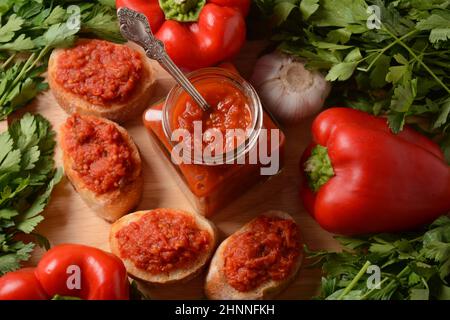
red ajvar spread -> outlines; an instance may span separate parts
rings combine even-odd
[[[104,105],[115,102],[122,102],[128,98],[130,94],[136,86],[141,76],[142,66],[142,62],[140,54],[126,46],[113,44],[106,41],[98,40],[91,40],[87,41],[82,41],[76,46],[63,52],[58,60],[55,79],[62,86],[67,90],[79,96],[96,105]]]
[[[126,179],[131,176],[134,168],[134,162],[132,156],[132,151],[120,132],[114,125],[99,118],[79,115],[75,114],[68,118],[65,124],[65,148],[73,162],[73,170],[76,171],[87,187],[99,195],[116,189],[130,182]]]
[[[191,164],[185,164],[181,163],[179,167],[191,191],[198,197],[209,197],[214,196],[207,205],[210,207],[216,207],[216,202],[226,203],[230,201],[230,197],[226,196],[230,191],[240,193],[244,192],[245,188],[239,191],[235,184],[238,182],[238,186],[243,187],[247,185],[240,179],[244,176],[246,177],[245,182],[248,183],[261,180],[260,167],[259,165],[234,165],[210,166]],[[267,149],[271,152],[280,152],[280,162],[283,162],[285,139],[283,132],[278,128],[268,115],[265,112],[263,116],[264,128],[268,129]],[[155,120],[151,121],[144,118],[144,123],[147,128],[156,135],[166,150],[170,153],[172,149],[171,144],[166,137],[160,120]],[[279,130],[280,136],[279,149],[272,149],[271,144],[271,130]],[[162,112],[163,104],[159,103],[150,108],[156,112]],[[224,193],[224,185],[227,189]],[[223,182],[228,180],[228,184]],[[230,180],[234,183],[230,185]]]
[[[224,251],[224,273],[228,283],[237,290],[242,292],[246,292],[256,288],[268,280],[273,280],[277,281],[285,279],[291,271],[300,252],[300,237],[298,228],[294,221],[285,219],[263,216],[252,222],[249,230],[239,234],[231,239]]]
[[[152,274],[166,273],[180,268],[189,267],[203,253],[208,250],[211,244],[211,237],[209,233],[198,228],[193,218],[183,213],[166,209],[156,209],[144,215],[138,220],[129,224],[120,230],[116,235],[119,244],[119,248],[121,256],[132,261],[138,269],[144,270]]]
[[[242,91],[228,81],[208,80],[202,80],[195,83],[195,87],[208,103],[212,109],[205,112],[199,107],[187,93],[183,92],[176,102],[172,118],[172,128],[188,130],[191,134],[194,133],[194,122],[197,121],[202,124],[202,132],[204,133],[211,129],[215,130],[219,130],[223,137],[224,144],[223,151],[230,151],[237,147],[241,142],[245,141],[245,135],[241,141],[235,140],[226,141],[225,136],[227,130],[236,129],[240,129],[244,130],[251,128],[252,122],[252,117],[248,99]],[[203,148],[214,143],[214,137],[209,135],[204,135],[203,140]]]

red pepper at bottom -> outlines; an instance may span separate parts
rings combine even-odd
[[[14,272],[10,272],[0,278],[0,300],[48,300],[49,298],[47,294],[42,287],[35,274],[35,268],[25,268]]]
[[[8,273],[0,278],[0,300],[48,300],[57,295],[75,297],[88,300],[129,300],[129,284],[126,270],[121,260],[112,254],[92,247],[74,244],[64,244],[55,247],[48,251],[43,257],[36,268],[27,268]]]
[[[437,217],[450,211],[450,171],[443,154],[438,145],[411,128],[407,127],[397,135],[392,133],[387,124],[386,119],[373,116],[364,112],[347,108],[331,108],[321,113],[315,120],[312,127],[313,141],[302,157],[301,167],[304,177],[300,194],[306,208],[323,228],[337,234],[350,235],[409,230],[431,222]]]

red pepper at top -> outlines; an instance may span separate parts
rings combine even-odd
[[[248,13],[250,5],[250,0],[122,0],[116,0],[116,8],[126,7],[145,14],[149,21],[152,31],[158,39],[162,40],[170,57],[180,67],[188,70],[192,70],[215,65],[236,55],[244,43],[246,36],[246,29],[245,18]]]

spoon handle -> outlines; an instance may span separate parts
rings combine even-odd
[[[180,86],[187,92],[202,109],[203,111],[207,111],[210,107],[207,102],[189,80],[183,73],[175,64],[166,53],[165,53],[161,63],[165,70],[175,78]]]
[[[121,34],[127,39],[137,44],[143,48],[147,56],[152,59],[158,61],[161,65],[177,82],[194,100],[204,111],[207,111],[210,107],[206,101],[179,68],[175,64],[168,55],[165,49],[163,42],[155,38],[152,32],[146,16],[141,13],[135,11],[128,8],[120,8],[117,13],[119,21]]]

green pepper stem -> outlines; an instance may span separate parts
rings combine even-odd
[[[327,148],[319,145],[316,145],[312,150],[311,155],[304,165],[304,170],[307,176],[309,184],[311,188],[314,192],[318,191],[322,185],[326,184],[335,174],[329,157]]]
[[[164,13],[167,20],[173,20],[181,22],[192,22],[197,21],[200,13],[206,3],[206,0],[159,0],[160,6]]]

